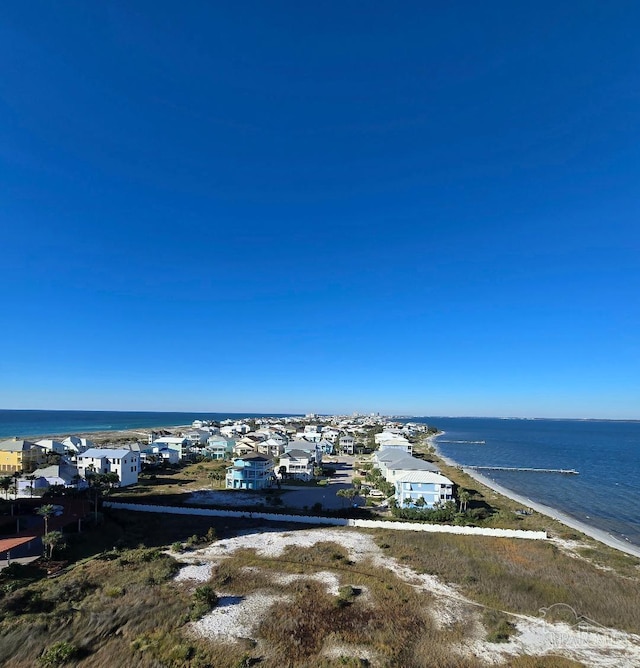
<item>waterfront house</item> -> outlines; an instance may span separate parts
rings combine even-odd
[[[39,466],[45,463],[46,459],[46,450],[32,442],[23,439],[13,438],[0,442],[0,474],[8,474],[21,471],[29,472],[34,470]]]
[[[374,456],[374,460],[380,470],[386,481],[393,484],[397,478],[406,472],[415,471],[423,471],[436,473],[440,473],[439,467],[433,463],[407,455],[404,451],[378,451]]]
[[[233,465],[228,468],[226,474],[226,488],[231,489],[258,490],[268,488],[273,484],[274,478],[274,461],[269,457],[257,454],[253,454],[234,459]]]
[[[395,496],[398,507],[403,508],[414,508],[419,507],[432,508],[439,503],[444,503],[453,499],[453,483],[443,475],[429,471],[409,471],[395,479]]]
[[[85,438],[81,438],[73,435],[66,437],[62,442],[66,451],[73,453],[80,453],[90,448],[95,447],[95,444],[91,441]]]
[[[35,443],[49,452],[58,454],[63,455],[66,451],[65,445],[61,442],[53,439],[41,439]]]
[[[121,487],[137,483],[140,469],[140,453],[127,449],[92,448],[77,456],[78,471],[83,478],[95,473],[103,474],[110,473],[117,473]]]

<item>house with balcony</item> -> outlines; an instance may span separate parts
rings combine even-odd
[[[444,503],[453,499],[453,483],[443,475],[428,471],[412,471],[400,476],[395,480],[395,496],[398,507],[403,508],[418,508],[422,507],[428,509],[432,508],[439,503]]]
[[[213,434],[208,438],[206,446],[202,452],[203,455],[211,459],[220,460],[230,459],[232,457],[236,441],[233,439],[220,434]]]
[[[226,477],[226,489],[259,490],[271,487],[275,479],[274,472],[274,461],[269,457],[258,454],[253,454],[234,459],[233,465],[227,468]]]
[[[284,477],[301,479],[302,480],[311,480],[314,475],[314,469],[317,465],[315,456],[315,452],[311,452],[308,450],[293,449],[288,451],[280,458],[279,462],[278,473]]]
[[[353,455],[354,453],[354,448],[355,440],[353,436],[347,434],[339,437],[339,446],[341,451],[346,454]]]
[[[46,462],[46,450],[34,443],[23,439],[13,438],[0,442],[0,475],[6,475],[20,471],[29,472],[34,470]]]
[[[77,465],[79,474],[86,479],[87,475],[97,474],[116,473],[120,481],[119,485],[122,487],[137,483],[140,469],[140,453],[127,449],[92,448],[77,456]]]

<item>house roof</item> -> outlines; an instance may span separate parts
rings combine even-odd
[[[448,485],[454,484],[447,478],[441,474],[430,471],[410,471],[396,479],[397,483],[409,482],[410,483],[432,483]]]
[[[34,443],[23,439],[12,438],[0,442],[0,450],[8,452],[12,452],[27,451],[33,448],[38,448],[36,449],[42,450],[42,448]]]
[[[289,450],[284,454],[282,458],[289,458],[300,459],[304,458],[308,459],[310,456],[310,452],[297,449],[292,449],[294,450]]]
[[[128,449],[119,449],[97,448],[91,448],[79,456],[87,458],[123,458],[130,454],[136,454],[135,452]]]
[[[240,458],[238,458],[244,461],[272,461],[272,459],[263,455],[259,454],[251,454]]]
[[[0,539],[0,553],[6,552],[36,539],[36,536],[24,536],[18,537],[4,539]]]
[[[403,470],[401,469],[411,470],[439,472],[440,470],[438,466],[430,462],[429,462],[409,456],[404,457],[388,463],[387,468],[394,470]]]
[[[33,475],[47,478],[48,477],[58,477],[70,480],[74,478],[78,473],[77,467],[69,465],[62,464],[60,465],[53,465],[46,467],[40,468],[33,472]]]

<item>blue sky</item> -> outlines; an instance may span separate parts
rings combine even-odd
[[[156,2],[9,2],[0,14],[0,319],[0,408],[329,412],[373,411],[416,414],[640,418],[639,269],[640,215],[640,6],[634,2],[442,3],[324,2]]]

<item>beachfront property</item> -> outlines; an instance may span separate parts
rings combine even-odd
[[[63,439],[62,443],[67,451],[71,453],[81,453],[85,451],[90,448],[95,447],[95,444],[91,441],[85,438],[82,438],[72,435]]]
[[[227,468],[226,477],[226,485],[227,489],[259,490],[271,487],[274,481],[274,461],[269,457],[257,454],[253,454],[243,457],[239,457],[233,460],[233,465]]]
[[[412,455],[413,445],[403,436],[393,435],[386,432],[381,433],[383,434],[378,434],[374,437],[376,442],[381,450],[389,448],[400,449],[404,450],[406,454]]]
[[[429,462],[405,455],[391,459],[387,459],[381,458],[379,467],[385,479],[388,483],[395,484],[396,480],[405,473],[409,472],[418,471],[430,473],[440,473],[439,467]]]
[[[121,487],[137,483],[140,469],[140,456],[137,452],[127,449],[92,448],[77,456],[77,464],[80,475],[86,479],[87,474],[98,473],[102,474],[111,473],[117,473]]]
[[[63,455],[66,451],[65,445],[61,442],[54,439],[43,439],[36,441],[36,445],[37,445],[43,448],[47,451],[53,453]]]
[[[453,499],[453,483],[443,475],[429,471],[409,471],[395,479],[395,496],[398,507],[403,508],[432,508],[439,503],[444,503]]]
[[[21,471],[30,472],[34,470],[46,462],[46,450],[34,443],[23,439],[13,438],[0,442],[0,473],[8,474]]]

